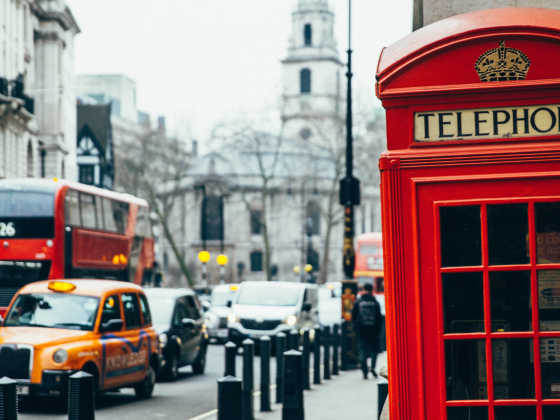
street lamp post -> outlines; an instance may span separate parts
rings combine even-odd
[[[216,259],[218,263],[220,266],[220,284],[225,284],[225,265],[227,264],[228,260],[227,256],[223,254],[220,254]]]
[[[206,263],[210,260],[210,254],[205,249],[198,254],[198,257],[202,264],[202,284],[203,288],[208,286],[207,279],[207,267]]]
[[[344,206],[344,233],[343,256],[343,268],[346,279],[352,279],[354,275],[355,258],[354,241],[354,206],[360,204],[360,199],[359,180],[353,177],[353,135],[352,131],[353,127],[352,116],[352,97],[351,80],[353,75],[351,68],[351,0],[349,0],[348,43],[348,69],[346,74],[347,78],[347,105],[346,128],[346,177],[340,181],[340,204]]]

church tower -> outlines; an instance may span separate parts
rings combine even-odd
[[[323,143],[326,135],[330,136],[341,129],[343,121],[341,74],[342,63],[339,59],[334,34],[334,14],[329,8],[327,0],[299,0],[296,10],[292,14],[292,34],[289,45],[287,57],[282,61],[283,69],[283,100],[282,109],[283,137],[309,141],[318,144]]]

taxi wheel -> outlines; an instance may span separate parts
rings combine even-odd
[[[203,374],[205,370],[206,358],[207,347],[205,346],[204,346],[196,361],[192,366],[192,369],[194,374]]]
[[[147,399],[151,397],[154,387],[156,378],[156,374],[152,366],[149,364],[146,374],[145,378],[142,382],[135,386],[135,393],[137,398],[143,399]]]

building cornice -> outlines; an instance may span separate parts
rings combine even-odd
[[[280,61],[282,64],[295,63],[300,63],[318,61],[316,62],[325,61],[330,61],[342,66],[344,65],[338,58],[334,57],[318,57],[309,56],[305,57],[289,57]]]
[[[73,29],[76,35],[81,32],[81,31],[69,8],[65,7],[64,11],[60,12],[46,11],[39,5],[34,2],[29,5],[31,10],[37,18],[41,21],[56,21],[65,31]]]

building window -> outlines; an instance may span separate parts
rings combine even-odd
[[[300,92],[303,93],[310,93],[311,91],[311,71],[308,69],[302,69],[300,73]]]
[[[305,24],[304,29],[304,45],[307,46],[311,46],[312,44],[312,29],[311,24]]]
[[[254,251],[250,253],[251,265],[251,271],[254,272],[262,272],[263,270],[263,252],[261,251]]]
[[[311,201],[307,203],[306,218],[306,227],[308,232],[314,235],[320,235],[320,209],[318,203],[315,201]]]
[[[304,127],[300,132],[300,136],[305,140],[309,139],[311,137],[312,133],[310,129],[306,127]]]
[[[79,165],[79,182],[85,184],[89,185],[93,185],[94,183],[94,165]]]
[[[251,234],[258,235],[262,234],[261,227],[262,215],[262,211],[258,210],[251,210],[250,212]]]
[[[27,154],[27,177],[33,177],[34,175],[34,167],[33,150],[31,142],[28,143]]]
[[[202,208],[201,229],[201,240],[222,240],[223,236],[223,202],[220,196],[206,196],[203,200]]]

